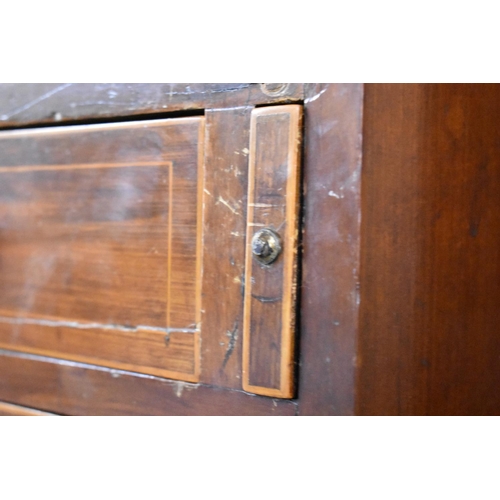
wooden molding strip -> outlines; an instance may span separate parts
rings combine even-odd
[[[276,415],[296,415],[298,405],[294,402],[250,395],[240,390],[227,390],[209,385],[193,384],[87,365],[80,363],[43,358],[36,355],[0,350],[0,400],[12,402],[16,404],[34,408],[43,408],[48,411],[65,415]]]
[[[3,402],[0,401],[0,416],[55,416],[57,414],[49,413],[31,408]]]
[[[7,84],[0,84],[0,128],[24,126],[34,124],[49,124],[58,125],[77,120],[99,120],[136,115],[150,115],[188,110],[217,109],[262,104],[298,102],[304,99],[304,83],[273,84],[243,83],[144,83],[137,84],[121,83],[44,83]]]
[[[251,393],[290,399],[294,394],[294,354],[296,283],[300,168],[300,148],[302,108],[299,104],[255,109],[252,113],[250,137],[247,227],[246,246],[243,348],[243,388]],[[256,232],[265,228],[274,231],[279,237],[282,250],[276,260],[268,265],[258,262],[252,254],[252,239]]]

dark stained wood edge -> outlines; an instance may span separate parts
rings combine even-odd
[[[177,415],[181,416],[204,415],[296,415],[297,406],[295,402],[251,395],[237,390],[227,390],[212,386],[174,381],[76,363],[68,362],[10,351],[0,350],[0,400],[8,401],[14,404],[36,408],[46,411],[69,415]]]
[[[358,332],[360,239],[360,195],[362,144],[363,84],[311,84],[306,87],[305,112],[305,131],[303,253],[303,262],[301,294],[301,317],[299,391],[299,415],[352,415],[355,408],[356,344]]]
[[[0,416],[58,416],[53,413],[49,413],[26,407],[0,401]]]
[[[278,84],[236,83],[165,83],[151,84],[100,83],[93,84],[83,83],[47,84],[0,84],[0,128],[20,127],[35,124],[55,124],[71,121],[98,120],[138,115],[145,115],[190,110],[296,102],[303,100],[303,84],[298,83]]]

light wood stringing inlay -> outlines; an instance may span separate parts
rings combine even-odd
[[[199,375],[199,346],[201,275],[201,197],[203,185],[204,118],[191,118],[120,124],[0,132],[0,347],[195,382]]]
[[[294,353],[296,289],[300,167],[300,141],[302,108],[298,104],[255,109],[252,113],[250,140],[248,196],[248,218],[246,240],[245,297],[243,351],[243,389],[258,394],[282,398],[291,398],[294,394]],[[258,264],[252,256],[251,243],[254,233],[262,227],[269,227],[281,236],[282,252],[276,261],[267,267]]]

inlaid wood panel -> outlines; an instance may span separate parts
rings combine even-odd
[[[243,360],[243,387],[248,391],[264,395],[287,398],[294,397],[294,361],[296,281],[297,273],[300,166],[300,145],[302,108],[298,104],[255,109],[252,113],[250,141],[245,277]],[[252,239],[256,232],[264,228],[273,231],[279,240],[282,249],[276,260],[269,264],[257,262],[252,253]]]
[[[201,208],[204,117],[118,124],[0,132],[0,346],[8,348],[186,380],[196,380],[198,376],[198,342],[200,317],[201,237]]]

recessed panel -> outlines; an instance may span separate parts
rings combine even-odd
[[[203,117],[117,124],[39,129],[0,133],[0,343],[2,347],[186,380],[196,380],[198,375],[198,352],[201,254],[201,195]]]

